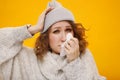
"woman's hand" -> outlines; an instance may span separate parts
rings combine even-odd
[[[36,25],[29,28],[28,27],[28,31],[32,34],[34,34],[43,30],[44,25],[44,21],[46,14],[50,12],[50,11],[54,8],[50,7],[49,8],[42,12],[42,13],[39,17],[38,21]]]
[[[79,47],[78,39],[76,38],[71,38],[70,41],[68,41],[65,45],[65,50],[67,54],[66,55],[68,62],[70,62],[78,58],[80,54]]]

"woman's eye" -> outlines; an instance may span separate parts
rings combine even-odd
[[[55,30],[55,31],[52,32],[54,33],[59,33],[60,31],[59,30]]]
[[[67,32],[71,32],[73,30],[71,29],[66,29]]]

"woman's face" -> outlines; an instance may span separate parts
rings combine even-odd
[[[52,52],[56,53],[60,53],[62,43],[66,41],[66,37],[67,33],[72,33],[70,34],[74,35],[73,30],[70,24],[66,21],[62,21],[58,22],[52,25],[49,31],[49,43],[50,47],[52,50]]]

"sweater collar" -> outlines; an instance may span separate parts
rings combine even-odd
[[[55,75],[58,75],[58,71],[64,67],[67,63],[66,59],[65,58],[58,55],[54,53],[48,52],[46,56],[44,58],[43,62],[41,62],[39,61],[40,68],[42,73],[47,79],[52,80],[57,80],[58,76]]]

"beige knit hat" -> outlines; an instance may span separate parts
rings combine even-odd
[[[42,32],[43,34],[46,30],[47,31],[48,28],[55,23],[59,21],[66,20],[74,21],[74,17],[72,13],[70,11],[63,7],[62,6],[61,4],[54,0],[53,1],[48,3],[48,7],[54,7],[54,9],[47,14],[45,18],[44,27],[43,31]]]

